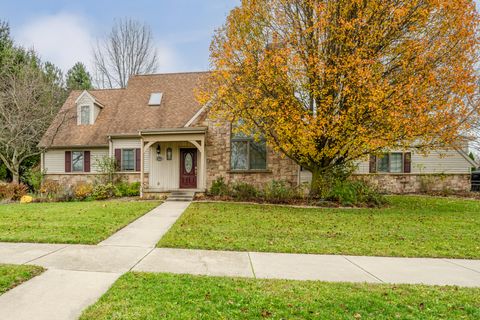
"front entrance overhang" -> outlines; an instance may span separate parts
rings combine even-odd
[[[139,132],[141,139],[141,179],[142,183],[141,192],[143,196],[144,188],[144,173],[145,151],[152,147],[154,144],[168,142],[188,142],[198,150],[199,156],[200,169],[198,173],[198,184],[197,189],[204,191],[206,190],[206,161],[205,140],[205,136],[207,131],[206,127],[188,127],[184,128],[175,128],[153,129],[143,130]]]

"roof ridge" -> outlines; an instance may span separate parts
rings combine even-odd
[[[93,91],[95,92],[96,91],[115,91],[126,90],[126,88],[105,88],[101,89],[89,89],[85,90],[88,92]],[[83,93],[83,90],[79,90],[77,91],[82,91]]]
[[[144,77],[153,76],[168,75],[172,75],[191,74],[199,74],[206,73],[210,73],[212,72],[207,70],[205,71],[194,71],[176,72],[167,72],[159,73],[143,74],[139,74],[133,75],[130,77]]]

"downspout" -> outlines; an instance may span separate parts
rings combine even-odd
[[[113,157],[113,142],[111,136],[108,137],[109,143],[109,157]]]
[[[144,194],[144,152],[145,154],[144,147],[144,141],[142,135],[140,139],[141,144],[140,155],[140,197],[143,198]],[[141,131],[139,134],[141,135]]]
[[[44,151],[40,154],[41,156],[41,160],[40,158],[41,162],[40,160],[41,169],[40,167],[42,174],[45,170],[45,165],[44,156],[45,152]]]

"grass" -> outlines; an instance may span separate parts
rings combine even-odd
[[[130,201],[101,201],[90,202],[44,203],[0,205],[0,241],[11,242],[65,243],[82,244],[96,244],[131,222],[157,206],[160,202]]]
[[[480,258],[480,201],[460,199],[411,196],[390,196],[390,207],[378,209],[334,209],[304,208],[226,203],[193,203],[158,244],[159,247],[190,248],[221,250],[355,255],[418,257]]]
[[[145,273],[127,273],[121,277],[101,299],[82,314],[81,320],[114,319],[246,319],[458,319],[480,319],[480,289],[449,287],[437,287],[406,285],[383,285],[332,283],[301,281],[263,280],[204,277],[199,276]]]
[[[44,269],[40,267],[36,266],[24,265],[4,265],[0,264],[0,295],[24,282],[38,275],[44,271]]]

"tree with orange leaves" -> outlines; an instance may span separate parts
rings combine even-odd
[[[224,26],[216,32],[211,47],[212,74],[199,93],[199,101],[209,104],[211,114],[234,123],[242,119],[238,130],[257,133],[265,138],[268,144],[313,173],[312,192],[318,192],[318,181],[327,173],[372,154],[378,154],[388,149],[414,147],[425,150],[457,143],[459,134],[468,130],[469,121],[478,110],[478,80],[476,68],[479,40],[478,33],[479,21],[474,2],[470,0],[243,0],[240,6],[231,11]]]

